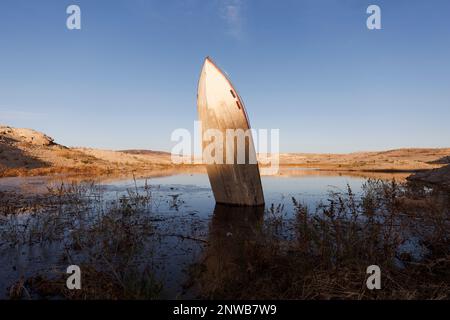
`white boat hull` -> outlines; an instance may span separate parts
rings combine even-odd
[[[250,127],[244,104],[229,80],[219,68],[213,63],[211,59],[207,58],[203,66],[199,81],[197,101],[199,119],[202,123],[203,133],[210,129],[219,130],[225,138],[227,129],[240,129],[247,131]],[[252,136],[245,140],[247,155],[243,164],[238,164],[236,152],[234,155],[235,159],[231,164],[227,164],[226,153],[226,139],[224,139],[222,163],[211,163],[206,165],[209,178],[216,202],[222,204],[248,206],[264,205],[264,199],[259,169],[256,160],[256,154]],[[210,143],[203,141],[203,149]]]

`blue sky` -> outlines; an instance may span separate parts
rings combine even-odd
[[[450,2],[445,0],[390,1],[336,0],[281,1],[251,0],[187,0],[167,1],[123,0],[55,1],[0,0],[0,123],[40,130],[56,138],[57,142],[71,146],[85,146],[114,149],[135,148],[170,150],[174,143],[170,141],[170,133],[177,128],[193,129],[193,122],[196,118],[196,86],[203,59],[209,54],[227,72],[243,97],[253,128],[280,128],[281,152],[345,152],[410,147],[450,147]],[[80,5],[82,14],[82,30],[71,31],[66,28],[66,7],[72,4]],[[366,8],[371,4],[380,5],[382,12],[382,30],[369,31],[366,26]]]

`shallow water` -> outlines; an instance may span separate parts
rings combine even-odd
[[[154,219],[154,223],[159,235],[149,246],[154,246],[152,261],[158,266],[155,270],[158,279],[162,280],[164,287],[162,298],[195,298],[195,290],[182,288],[186,281],[189,267],[207,253],[211,257],[219,259],[218,250],[211,243],[220,243],[220,258],[237,256],[240,249],[235,247],[236,241],[229,241],[231,236],[235,240],[251,236],[251,227],[263,219],[264,212],[270,211],[272,204],[276,207],[281,204],[283,208],[279,213],[289,218],[293,215],[292,202],[293,197],[313,209],[320,201],[326,202],[330,191],[339,192],[346,192],[348,184],[357,195],[366,179],[363,174],[350,176],[348,173],[324,172],[291,168],[282,172],[279,176],[263,177],[262,181],[267,208],[251,209],[216,206],[207,175],[203,173],[186,173],[157,177],[125,178],[115,179],[110,177],[97,180],[103,190],[105,199],[111,200],[118,199],[129,190],[141,190],[148,183],[152,201],[148,209]],[[57,244],[38,244],[30,246],[0,248],[0,298],[8,297],[7,288],[23,277],[28,277],[38,273],[46,273],[53,274],[64,271],[63,265],[58,258],[63,248]],[[26,193],[41,192],[46,189],[46,184],[59,184],[65,178],[35,177],[31,178],[10,178],[0,179],[0,190]],[[379,177],[385,178],[402,180],[405,175],[390,174]],[[209,246],[204,244],[209,241]]]
[[[346,192],[349,185],[353,192],[358,194],[367,178],[363,176],[352,176],[342,173],[319,172],[306,169],[301,169],[302,174],[270,176],[261,177],[267,209],[271,205],[283,204],[287,211],[291,211],[293,197],[313,208],[321,201],[326,201],[330,192]],[[191,174],[179,174],[170,176],[153,178],[127,179],[116,181],[102,182],[110,196],[116,196],[124,193],[127,189],[142,188],[146,181],[152,186],[152,191],[156,198],[164,199],[176,197],[180,204],[174,208],[170,203],[162,201],[157,209],[161,211],[171,211],[176,210],[188,213],[194,212],[201,217],[210,217],[214,211],[215,203],[207,175],[195,173]],[[382,176],[383,179],[396,179],[400,181],[404,179],[405,174],[391,174],[387,176]]]

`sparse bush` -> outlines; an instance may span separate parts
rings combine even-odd
[[[281,222],[279,214],[275,220],[271,218],[277,206],[272,205],[266,213],[264,228],[253,227],[254,235],[243,240],[234,238],[215,240],[206,253],[203,263],[193,266],[191,274],[201,286],[200,297],[218,299],[429,299],[450,299],[450,209],[448,199],[437,191],[415,186],[375,180],[369,180],[364,184],[362,195],[356,196],[349,186],[345,192],[331,192],[327,203],[320,204],[313,213],[299,201],[292,199],[295,210],[295,219]],[[230,246],[239,246],[245,261],[238,262],[241,267],[221,268],[222,274],[218,278],[214,261],[234,266],[236,261],[230,259],[230,253],[223,250],[223,241],[233,242]],[[366,268],[370,265],[379,265],[382,271],[383,289],[371,291],[366,288]],[[215,247],[215,243],[220,243],[220,250]],[[279,234],[291,234],[282,238]],[[222,257],[211,257],[222,253]]]
[[[149,204],[151,192],[147,182],[142,190],[128,190],[127,194],[114,201],[105,201],[100,187],[91,181],[84,183],[64,183],[48,187],[48,192],[44,195],[37,197],[35,205],[28,206],[26,212],[20,212],[13,208],[3,206],[4,216],[0,225],[1,230],[0,237],[4,245],[31,245],[58,242],[64,245],[64,252],[60,258],[62,265],[65,261],[82,266],[84,290],[75,292],[66,289],[65,283],[66,275],[55,273],[53,276],[38,274],[28,279],[22,279],[10,290],[12,298],[19,298],[25,293],[42,297],[57,296],[72,299],[150,299],[158,297],[162,287],[153,275],[151,246],[146,245],[153,232],[151,216],[141,213]],[[23,209],[23,204],[18,206]]]

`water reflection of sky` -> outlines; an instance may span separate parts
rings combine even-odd
[[[284,204],[288,215],[292,204],[292,197],[312,208],[321,201],[326,201],[329,191],[340,191],[345,192],[349,184],[354,193],[360,193],[362,185],[366,179],[361,177],[341,176],[326,176],[314,175],[312,176],[286,177],[273,176],[275,177],[262,177],[262,181],[266,202],[266,206]],[[172,176],[153,178],[147,180],[151,188],[157,211],[162,211],[167,210],[172,212],[169,200],[175,195],[181,205],[176,209],[190,212],[196,212],[200,215],[205,217],[211,215],[214,209],[215,203],[213,195],[210,187],[208,178],[206,174],[183,174]],[[127,189],[134,189],[136,186],[140,189],[146,184],[146,179],[140,179],[136,180],[136,185],[133,179],[111,182],[106,182],[105,187],[110,196],[117,196],[125,193]],[[164,201],[158,202],[158,199],[165,199]]]
[[[159,236],[149,239],[147,245],[154,247],[154,254],[151,258],[159,267],[155,270],[157,277],[164,282],[163,298],[196,297],[190,292],[184,292],[183,284],[186,280],[188,267],[197,261],[206,249],[204,243],[183,237],[187,235],[192,239],[211,240],[213,227],[222,234],[235,233],[232,226],[237,223],[231,217],[236,216],[241,220],[242,212],[232,207],[226,207],[224,225],[219,228],[221,221],[215,214],[215,203],[207,175],[196,173],[184,173],[171,176],[134,179],[130,178],[114,180],[110,178],[106,180],[98,179],[106,200],[115,200],[128,193],[128,190],[137,190],[142,194],[145,190],[144,186],[148,183],[152,201],[145,214],[150,214],[154,219],[154,226],[158,231]],[[284,205],[284,216],[288,217],[293,215],[292,204],[292,196],[312,209],[320,201],[327,201],[329,191],[346,191],[348,183],[355,194],[359,193],[366,178],[344,175],[323,175],[315,173],[295,176],[285,176],[261,177],[266,201],[266,210],[273,203],[276,207],[279,203]],[[54,274],[55,270],[63,271],[59,258],[62,248],[60,244],[41,243],[31,246],[25,246],[18,248],[4,248],[0,260],[4,268],[0,271],[0,298],[5,297],[7,287],[13,284],[21,276],[30,276],[38,272]],[[0,189],[22,191],[43,190],[49,181],[46,177],[35,177],[33,178],[16,178],[0,179]],[[52,180],[53,184],[58,185],[58,181]],[[63,177],[59,182],[64,181]],[[228,239],[225,235],[224,240]]]
[[[158,215],[167,222],[158,224],[159,231],[165,234],[188,234],[195,238],[206,239],[210,236],[210,222],[214,214],[215,203],[207,175],[203,174],[182,174],[176,175],[147,179],[126,179],[118,181],[103,182],[107,197],[116,198],[127,193],[127,190],[142,190],[146,183],[150,186],[152,198],[151,210],[153,215]],[[306,175],[307,176],[271,177],[261,177],[266,201],[266,208],[273,205],[284,204],[283,214],[288,217],[293,215],[291,198],[293,197],[313,208],[321,201],[326,201],[329,190],[345,191],[348,183],[356,194],[360,191],[365,178],[338,175],[334,176]],[[164,280],[165,291],[164,295],[171,298],[180,297],[193,297],[191,292],[182,293],[182,284],[186,277],[186,269],[193,263],[198,260],[201,255],[203,248],[202,244],[195,241],[185,240],[175,237],[163,237],[158,241],[154,259],[162,266],[158,272],[158,277]],[[228,214],[233,214],[232,210],[240,210],[230,206]],[[174,206],[174,196],[178,205]]]

